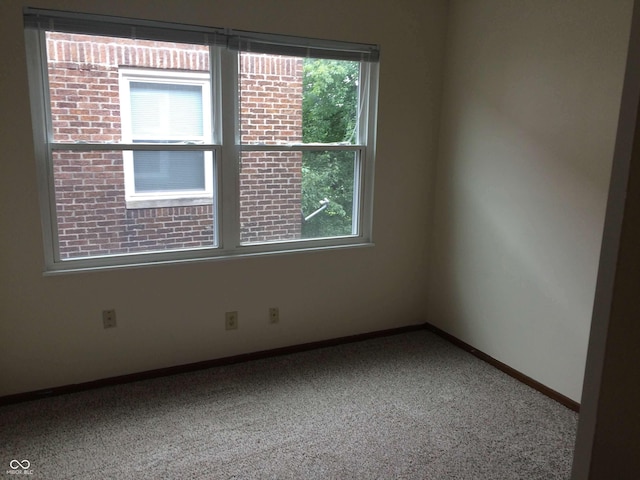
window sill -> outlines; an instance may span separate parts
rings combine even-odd
[[[213,205],[213,200],[212,195],[207,196],[182,197],[162,198],[155,197],[149,198],[135,198],[126,200],[126,209],[145,209],[154,208],[177,207],[182,207],[208,205]]]
[[[332,245],[322,245],[306,246],[299,244],[290,244],[281,248],[263,250],[259,248],[255,250],[246,247],[235,251],[219,251],[213,255],[204,254],[197,257],[189,256],[183,257],[170,252],[151,254],[137,254],[120,257],[122,263],[116,262],[105,264],[96,264],[90,259],[87,265],[86,259],[78,259],[65,261],[43,271],[44,277],[69,274],[84,273],[162,266],[181,265],[192,263],[210,262],[277,255],[300,254],[308,254],[335,250],[369,248],[376,246],[372,241],[352,242],[348,241]],[[115,260],[119,256],[112,256],[110,260]]]

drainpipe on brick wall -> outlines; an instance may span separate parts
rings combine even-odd
[[[320,201],[321,207],[306,217],[304,219],[305,223],[307,221],[319,213],[326,209],[330,201],[325,196],[325,199]]]

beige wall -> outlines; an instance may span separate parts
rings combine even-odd
[[[4,94],[0,96],[0,204],[0,342],[0,396],[260,350],[424,322],[425,261],[424,244],[428,231],[429,193],[428,183],[434,158],[444,34],[445,1],[295,0],[236,0],[232,2],[121,0],[105,2],[61,0],[0,1],[0,80]],[[352,41],[380,43],[382,51],[379,108],[377,175],[375,185],[374,247],[309,254],[295,254],[202,263],[42,277],[43,253],[30,116],[22,23],[22,6],[82,11]],[[105,331],[100,323],[102,309],[116,308],[119,327]],[[223,327],[224,311],[239,311],[239,330],[227,333]],[[280,306],[280,324],[269,325],[267,308]]]
[[[442,127],[437,168],[430,290],[429,321],[525,374],[576,401],[580,401],[604,216],[628,39],[632,1],[571,0],[567,1],[462,0],[450,2],[445,65]]]

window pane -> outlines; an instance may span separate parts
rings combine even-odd
[[[342,236],[356,234],[353,230],[353,202],[355,178],[356,152],[350,151],[243,152],[240,180],[240,195],[241,243],[248,243]]]
[[[168,139],[177,137],[194,138],[203,136],[203,117],[202,86],[136,82],[130,82],[132,133],[133,140],[142,140],[149,138],[164,137]]]
[[[321,59],[304,59],[303,91],[303,138],[305,143],[356,143],[357,114],[358,106],[359,62]]]
[[[205,190],[204,152],[198,151],[137,151],[133,153],[135,185],[135,192],[154,192],[200,190]]]
[[[240,98],[241,142],[248,144],[332,143],[356,144],[358,99],[359,62],[257,54],[242,52],[240,56],[240,73],[239,86]]]
[[[123,164],[123,151],[53,151],[53,165],[55,188],[57,230],[61,259],[67,259],[137,252],[150,252],[215,246],[213,198],[209,204],[188,206],[126,209]]]
[[[353,205],[355,178],[356,152],[325,151],[321,152],[304,152],[302,166],[302,208],[305,219],[302,224],[302,238],[315,238],[341,236],[356,234],[353,227]]]
[[[181,72],[188,71],[209,73],[209,51],[206,46],[130,39],[90,35],[71,34],[58,32],[47,32],[46,36],[49,88],[54,142],[122,142],[121,100],[119,90],[119,72],[121,68],[142,67],[152,69],[161,69],[167,72]],[[191,131],[194,122],[201,124],[201,114],[193,120],[185,113],[175,118],[173,126],[179,129]],[[157,118],[167,118],[166,114]]]

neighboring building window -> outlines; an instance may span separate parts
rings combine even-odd
[[[25,22],[32,110],[45,238],[46,271],[62,271],[371,244],[378,51],[376,46],[252,33],[41,10],[25,9]]]
[[[120,69],[120,88],[122,131],[123,143],[160,144],[211,144],[211,107],[209,74],[194,72],[171,72],[166,70]],[[213,196],[213,165],[211,153],[200,151],[126,151],[123,155],[125,182],[125,195],[127,208],[150,208],[168,206],[211,205]]]

